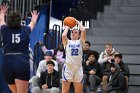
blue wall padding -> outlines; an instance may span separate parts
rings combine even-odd
[[[48,14],[47,15],[48,8],[48,7],[49,6],[45,5],[41,8],[39,17],[36,25],[30,36],[30,46],[32,49],[33,51],[34,49],[34,44],[39,41],[42,41],[43,43],[43,35],[45,31],[46,33],[47,28],[46,28],[48,24],[47,23],[48,18],[47,20],[48,16],[47,18]]]

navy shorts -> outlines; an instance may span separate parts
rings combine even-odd
[[[15,79],[18,79],[28,81],[30,78],[30,69],[29,60],[29,56],[24,54],[4,54],[3,56],[3,60],[2,69],[5,79],[8,84],[15,84]]]

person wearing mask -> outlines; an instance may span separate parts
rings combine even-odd
[[[55,50],[55,54],[54,57],[56,60],[58,64],[58,70],[60,74],[60,77],[62,77],[62,70],[65,60],[65,52],[64,47],[62,43],[61,43],[57,46],[59,47]]]

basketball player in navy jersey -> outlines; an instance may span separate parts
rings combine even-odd
[[[32,16],[32,19],[29,25],[27,26],[21,26],[21,18],[19,14],[17,13],[11,13],[11,15],[8,15],[7,18],[7,24],[5,23],[5,19],[4,19],[6,11],[7,11],[8,7],[9,6],[3,5],[1,5],[0,8],[0,25],[2,37],[3,47],[3,59],[2,57],[3,63],[2,68],[5,79],[10,89],[13,93],[27,93],[28,89],[28,82],[30,75],[29,57],[28,55],[29,47],[29,36],[31,32],[35,26],[39,13],[36,11],[31,12]]]
[[[75,19],[76,20],[78,25],[79,25],[80,31],[75,29],[74,28],[71,32],[71,39],[70,41],[67,37],[67,34],[70,29],[70,27],[66,26],[64,32],[62,34],[62,41],[64,45],[66,52],[66,58],[62,73],[62,93],[69,93],[69,90],[71,82],[73,82],[75,90],[75,93],[82,93],[82,87],[83,87],[82,83],[83,75],[82,60],[83,50],[82,48],[85,42],[86,38],[86,31],[84,27],[80,22]],[[80,33],[81,30],[81,35]]]

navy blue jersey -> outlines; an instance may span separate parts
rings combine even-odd
[[[7,27],[9,26],[3,25],[1,27],[1,31],[2,37],[3,47],[4,53],[28,53],[29,49],[29,40],[30,42],[29,36],[31,32],[31,30],[29,26],[22,26],[21,29],[11,29]]]

